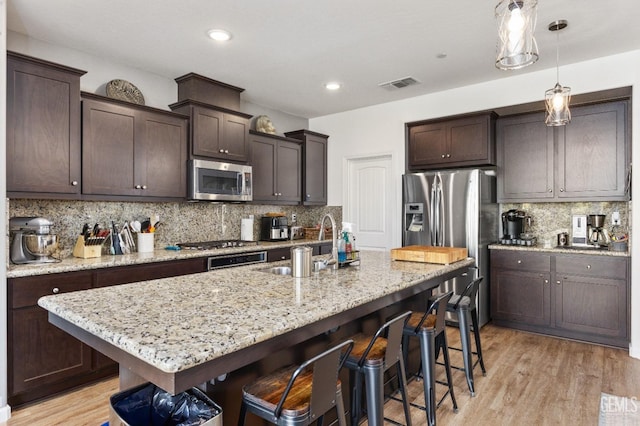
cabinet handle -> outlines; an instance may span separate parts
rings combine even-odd
[[[286,260],[286,256],[282,255],[284,256],[281,256],[281,260]]]
[[[224,153],[224,149],[219,149],[219,153]]]
[[[141,185],[137,185],[136,184],[135,189],[141,189],[142,188]]]
[[[60,290],[59,289],[58,287],[54,287],[52,290],[53,295],[54,294],[58,294]]]
[[[224,151],[225,154],[229,154],[229,151],[228,150],[224,150]]]
[[[560,192],[564,192],[564,188],[560,188]]]
[[[522,260],[517,260],[517,263],[520,264],[522,263]]]
[[[71,184],[72,186],[76,186],[78,185],[78,181],[72,181]]]
[[[587,265],[586,269],[587,267],[587,269],[591,269],[591,265]]]
[[[557,285],[561,285],[561,281],[559,280],[557,280],[556,283]]]
[[[450,154],[446,154],[446,157],[449,158],[450,158]]]
[[[544,282],[544,284],[549,284],[549,280],[547,279],[545,279]]]
[[[445,154],[443,154],[442,153],[441,158],[445,158]]]
[[[548,193],[552,193],[554,191],[552,189],[548,189]]]
[[[147,189],[147,186],[146,185],[142,185],[142,189],[145,190]]]

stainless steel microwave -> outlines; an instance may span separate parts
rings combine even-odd
[[[252,201],[252,167],[247,165],[201,160],[190,160],[188,169],[189,171],[188,198],[192,200],[224,201],[239,202]]]

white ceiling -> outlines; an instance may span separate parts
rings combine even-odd
[[[50,43],[75,49],[170,78],[193,72],[245,89],[242,97],[247,101],[303,117],[310,118],[500,78],[555,67],[556,55],[556,34],[547,30],[548,23],[558,19],[568,19],[569,27],[560,33],[560,65],[640,49],[640,2],[633,0],[539,0],[536,34],[540,55],[538,63],[518,71],[502,71],[494,67],[497,34],[494,8],[497,1],[467,0],[102,0],[7,0],[7,29]],[[377,86],[381,83],[408,76],[416,78],[421,84],[392,91]],[[212,28],[225,28],[233,34],[233,39],[224,45],[208,39],[206,32]],[[344,87],[338,92],[327,92],[322,85],[331,80],[339,81]],[[438,53],[447,53],[446,59],[437,59]]]

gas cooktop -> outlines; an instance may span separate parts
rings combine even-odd
[[[177,244],[181,249],[194,250],[207,250],[225,248],[241,247],[250,246],[254,246],[258,244],[257,241],[235,240],[215,240],[217,241],[195,242],[185,243],[181,243]]]

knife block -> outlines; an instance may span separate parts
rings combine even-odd
[[[84,236],[79,236],[74,247],[73,254],[74,257],[83,258],[96,258],[101,257],[102,253],[102,244],[89,246],[85,245]]]

